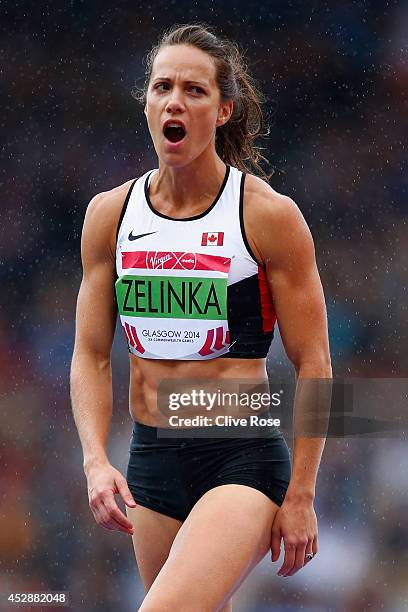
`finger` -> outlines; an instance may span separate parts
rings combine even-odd
[[[318,540],[318,536],[316,536],[313,541],[312,548],[312,552],[315,554],[317,554],[319,550]]]
[[[90,500],[89,505],[90,507],[96,522],[99,524],[103,521],[100,509],[100,501],[96,502],[96,500]]]
[[[110,520],[119,525],[123,529],[127,531],[132,530],[133,532],[133,525],[121,511],[117,505],[112,494],[112,497],[106,497],[104,500],[104,505],[109,516]]]
[[[281,550],[280,543],[281,545],[281,537],[280,530],[276,529],[272,530],[271,545],[272,556],[271,557],[272,562],[273,562],[279,559],[280,554]]]
[[[287,574],[287,576],[291,576],[304,567],[305,561],[306,547],[308,543],[304,542],[305,543],[300,543],[297,545],[294,564],[292,568]]]
[[[128,487],[126,479],[123,477],[119,478],[119,477],[115,480],[118,490],[118,491],[122,498],[125,504],[129,507],[136,507],[136,503]]]
[[[99,504],[99,505],[93,508],[92,509],[97,524],[107,529],[111,530],[115,529],[109,524],[109,517],[103,506],[104,505]]]
[[[129,528],[123,526],[110,516],[109,501],[108,504],[108,509],[104,502],[104,495],[111,496],[114,506],[115,504],[114,497],[112,492],[108,492],[99,496],[97,500],[93,500],[90,504],[93,513],[97,523],[106,529],[123,531],[125,534],[133,535],[133,525]],[[122,516],[127,521],[126,517]],[[119,508],[118,510],[119,514],[120,512]]]
[[[101,526],[106,529],[108,530],[115,531],[115,528],[109,523],[101,523]]]
[[[305,556],[304,565],[308,564],[312,559],[314,557],[307,557],[308,554],[310,554],[314,555],[312,548],[312,546],[311,544],[307,546],[305,552]]]
[[[314,557],[315,551],[315,538],[313,538],[313,539],[309,541],[306,547],[305,554],[305,565],[311,561],[313,557],[306,558],[306,557],[308,554],[312,554]]]
[[[285,548],[285,552],[284,561],[282,565],[277,574],[281,576],[285,575],[291,570],[293,566],[295,561],[296,545],[292,543],[285,542],[284,546]]]
[[[127,534],[131,535],[134,533],[124,528],[106,514],[106,517],[101,524],[104,528],[115,531],[121,531]]]

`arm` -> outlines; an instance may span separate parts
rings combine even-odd
[[[92,199],[86,211],[82,235],[81,248],[83,275],[77,302],[75,343],[71,367],[71,398],[74,417],[82,445],[85,472],[94,464],[107,462],[107,443],[112,411],[112,389],[110,356],[114,333],[116,316],[113,291],[114,283],[114,264],[109,249],[109,231],[102,219],[102,213],[105,208],[103,199],[105,194],[101,194]]]
[[[280,536],[285,538],[285,561],[279,572],[286,575],[291,575],[303,566],[305,552],[317,552],[317,523],[313,508],[317,473],[326,438],[318,432],[314,438],[301,433],[305,431],[304,423],[313,411],[328,413],[330,402],[330,388],[320,379],[331,379],[332,375],[328,337],[326,307],[321,283],[316,264],[313,240],[309,229],[299,209],[291,199],[271,191],[263,194],[262,211],[258,217],[255,232],[257,250],[262,256],[271,290],[280,331],[285,350],[296,370],[297,382],[294,410],[294,454],[291,480],[283,503],[274,524],[272,548],[272,560],[279,558]]]
[[[319,396],[325,398],[327,386],[320,379],[331,379],[332,375],[328,336],[326,308],[322,286],[316,264],[313,240],[309,229],[299,209],[290,198],[284,198],[274,212],[274,222],[282,228],[278,235],[280,239],[272,241],[266,246],[265,260],[267,276],[271,287],[279,328],[286,353],[295,367],[297,382],[294,409],[294,452],[292,477],[287,493],[287,500],[302,498],[314,500],[317,473],[325,441],[323,436],[310,437],[302,434],[306,428],[305,423],[314,407],[311,402],[316,401],[316,411],[320,409]]]
[[[114,499],[114,494],[120,492],[127,505],[135,505],[124,477],[108,462],[107,451],[108,436],[112,412],[112,382],[110,357],[116,322],[116,309],[114,292],[115,270],[114,256],[112,250],[112,234],[116,227],[114,222],[118,206],[117,197],[103,193],[94,197],[87,209],[82,233],[81,250],[83,269],[83,276],[77,302],[75,343],[71,367],[71,397],[73,413],[82,446],[84,459],[84,469],[88,482],[90,505],[97,522],[110,529],[118,529],[129,532],[131,524],[118,508]]]

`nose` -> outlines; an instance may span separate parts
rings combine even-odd
[[[166,110],[168,113],[179,112],[184,110],[184,102],[183,98],[182,93],[179,88],[173,87],[170,93],[170,95],[166,105]]]

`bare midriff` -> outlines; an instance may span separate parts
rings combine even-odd
[[[129,399],[130,413],[134,421],[154,427],[165,427],[166,413],[161,408],[165,399],[165,395],[160,394],[160,402],[158,402],[158,391],[165,380],[170,382],[172,391],[178,391],[183,392],[189,389],[190,382],[203,379],[202,389],[212,391],[217,388],[228,391],[238,390],[241,382],[244,389],[250,389],[253,382],[264,392],[269,391],[265,358],[246,359],[242,358],[217,358],[204,361],[172,360],[160,360],[144,359],[129,355],[130,361],[130,378]],[[225,405],[213,409],[210,416],[215,416],[219,414],[237,416],[237,405]],[[249,416],[251,409],[239,406],[239,417]],[[203,414],[207,412],[201,407],[195,409],[195,414]],[[246,386],[246,380],[250,386]]]

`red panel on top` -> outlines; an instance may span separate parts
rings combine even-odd
[[[131,251],[129,252],[122,252],[122,267],[124,270],[129,268],[150,269],[164,269],[201,270],[218,271],[228,273],[230,267],[231,259],[224,256],[187,252],[157,251]]]
[[[272,331],[276,320],[276,315],[270,290],[264,269],[260,266],[258,266],[258,280],[260,295],[262,323],[264,332],[268,332]]]

